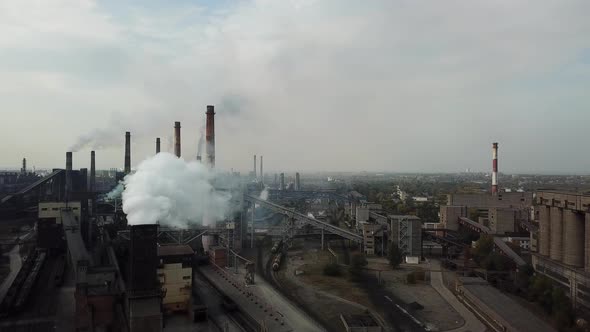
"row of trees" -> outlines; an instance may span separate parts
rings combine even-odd
[[[544,309],[547,314],[551,315],[558,326],[566,328],[572,326],[574,314],[570,301],[563,288],[554,285],[552,280],[542,275],[535,275],[532,266],[528,265],[519,269],[517,276],[517,284],[529,301],[533,301],[537,303]]]

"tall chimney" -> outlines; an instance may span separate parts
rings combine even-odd
[[[260,156],[260,182],[263,183],[264,183],[263,172],[263,156]]]
[[[95,190],[96,173],[95,162],[95,151],[91,151],[91,160],[90,173],[89,188],[89,192],[94,192]]]
[[[257,157],[255,154],[253,157],[253,175],[254,179],[257,179]]]
[[[214,116],[215,114],[213,105],[207,105],[206,120],[206,149],[207,161],[210,168],[215,168],[215,133]]]
[[[130,132],[126,132],[125,137],[125,156],[124,173],[128,175],[131,171],[131,136]]]
[[[301,191],[300,175],[297,171],[296,175],[295,184],[295,190],[299,191],[300,189]]]
[[[181,134],[180,132],[181,126],[179,121],[175,122],[175,128],[174,126],[175,131],[174,140],[174,148],[175,154],[179,159],[181,156]]]
[[[72,171],[73,157],[72,152],[66,152],[66,202],[68,202],[70,198],[72,189],[72,178],[71,180]]]
[[[21,171],[22,175],[26,175],[27,171],[26,162],[26,158],[23,158],[22,163],[22,167]]]
[[[285,190],[285,184],[284,177],[284,173],[280,173],[280,188],[278,189],[283,190]]]
[[[492,182],[492,195],[497,195],[498,191],[498,143],[493,143],[493,161]]]
[[[158,138],[160,137],[156,138],[156,154],[160,153],[160,138]]]

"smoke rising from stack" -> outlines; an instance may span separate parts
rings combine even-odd
[[[197,160],[202,160],[202,149],[204,142],[204,135],[202,131],[203,130],[201,130],[199,139],[197,147]]]
[[[144,224],[156,224],[179,227],[184,227],[193,223],[201,223],[207,220],[214,222],[225,217],[230,211],[229,202],[230,198],[227,193],[217,192],[211,184],[216,175],[204,165],[195,161],[185,161],[171,154],[163,152],[143,161],[138,165],[135,173],[125,178],[125,189],[122,195],[123,199],[123,210],[127,215],[129,225]]]

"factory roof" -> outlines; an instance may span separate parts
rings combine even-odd
[[[162,245],[158,247],[158,257],[173,256],[189,255],[193,255],[194,253],[193,249],[190,246],[186,245]]]

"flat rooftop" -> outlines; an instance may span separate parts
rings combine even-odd
[[[158,257],[174,256],[178,256],[193,255],[194,253],[193,249],[188,245],[160,245],[162,246],[158,246]]]

